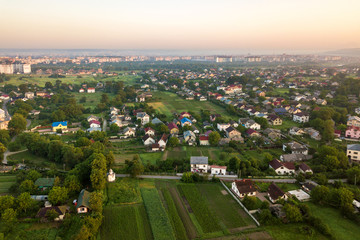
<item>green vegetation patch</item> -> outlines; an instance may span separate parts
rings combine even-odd
[[[162,239],[167,240],[176,239],[170,222],[166,212],[161,202],[157,189],[146,189],[142,188],[141,193],[144,203],[149,219],[154,238],[156,240],[160,240]]]
[[[209,204],[209,207],[213,210],[220,221],[224,223],[227,228],[236,228],[246,226],[254,223],[249,217],[226,191],[220,184],[213,184],[198,184],[197,188],[206,199]]]
[[[221,231],[222,229],[216,216],[211,212],[207,203],[203,196],[199,192],[195,185],[191,184],[182,184],[178,185],[181,195],[184,196],[189,205],[202,229],[204,233],[208,233],[212,232]]]
[[[108,183],[108,205],[113,205],[125,203],[134,203],[141,202],[141,198],[140,193],[138,188],[138,184],[137,180],[128,178],[118,178],[117,177],[116,182],[110,183]]]

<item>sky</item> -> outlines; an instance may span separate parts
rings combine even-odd
[[[317,52],[340,49],[360,47],[360,0],[210,0],[184,0],[180,1],[164,0],[63,0],[0,0],[0,48],[83,49],[159,49],[223,51],[269,53],[296,52]]]

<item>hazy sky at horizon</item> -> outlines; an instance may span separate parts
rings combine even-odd
[[[296,51],[318,51],[336,49],[360,47],[360,0],[224,0],[220,1],[208,0],[186,0],[180,1],[158,0],[106,0],[102,1],[88,0],[64,0],[60,1],[38,0],[0,0],[1,11],[0,18],[0,48],[90,48],[123,49],[221,49],[226,50],[237,49],[275,51],[291,50]]]

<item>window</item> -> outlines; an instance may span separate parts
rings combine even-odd
[[[203,165],[203,167],[206,167],[206,165]]]

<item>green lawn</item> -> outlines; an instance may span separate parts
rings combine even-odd
[[[230,118],[236,119],[237,121],[238,117],[228,114],[225,108],[219,106],[215,104],[208,101],[202,101],[202,102],[194,100],[186,100],[180,97],[174,93],[158,91],[159,92],[153,92],[153,99],[157,102],[149,102],[148,104],[153,107],[161,113],[167,115],[170,121],[173,117],[172,113],[176,112],[179,113],[185,111],[192,111],[200,114],[200,110],[208,110],[212,113],[216,113],[220,114],[225,117]]]
[[[334,235],[338,239],[358,239],[360,235],[360,230],[359,225],[347,219],[342,216],[339,209],[338,209],[316,205],[313,203],[309,202],[305,204],[307,204],[310,208],[312,212],[315,217],[319,217],[323,222],[329,226],[330,230]]]
[[[102,91],[97,91],[94,93],[88,93],[84,92],[84,93],[73,92],[72,95],[73,96],[74,96],[77,102],[77,103],[82,104],[85,108],[89,108],[94,109],[100,103],[101,97],[104,92]],[[82,98],[84,97],[86,98],[86,102],[80,103],[80,99]],[[113,98],[115,96],[112,94],[107,94],[109,97],[109,99]]]
[[[161,160],[162,158],[162,154],[164,153],[160,152],[155,152],[153,153],[144,153],[140,154],[140,157],[144,165],[148,164],[149,163],[153,165],[156,165],[156,162]]]
[[[235,201],[227,192],[222,185],[218,184],[208,183],[210,184],[198,184],[197,188],[201,194],[201,195],[205,197],[209,205],[210,209],[212,209],[222,224],[223,224],[229,229],[237,228],[249,225],[256,225],[253,221],[241,208],[239,204],[235,202]]]
[[[107,205],[117,205],[127,203],[127,204],[132,203],[140,203],[142,200],[140,194],[138,181],[137,179],[127,178],[117,178],[115,182],[109,183],[107,185],[107,192],[108,194]]]
[[[36,156],[32,154],[28,151],[25,151],[23,152],[11,155],[7,157],[8,161],[14,163],[14,164],[19,163],[23,163],[23,160],[27,165],[31,166],[46,167],[50,167],[54,164],[57,168],[61,169],[64,167],[60,164],[57,164],[48,160],[48,159]]]
[[[295,126],[298,127],[300,126],[300,124],[289,119],[285,119],[282,117],[281,117],[283,121],[282,124],[283,125],[276,126],[272,126],[272,128],[277,129],[284,130],[288,130],[290,128]]]
[[[300,223],[298,224],[283,224],[267,226],[264,227],[267,232],[276,240],[287,240],[291,239],[298,240],[296,239],[307,240],[322,240],[328,239],[313,229],[314,233],[312,236],[307,236],[300,232],[300,228],[303,227],[308,227],[308,225]],[[358,239],[356,238],[343,238],[344,240],[347,239]]]

